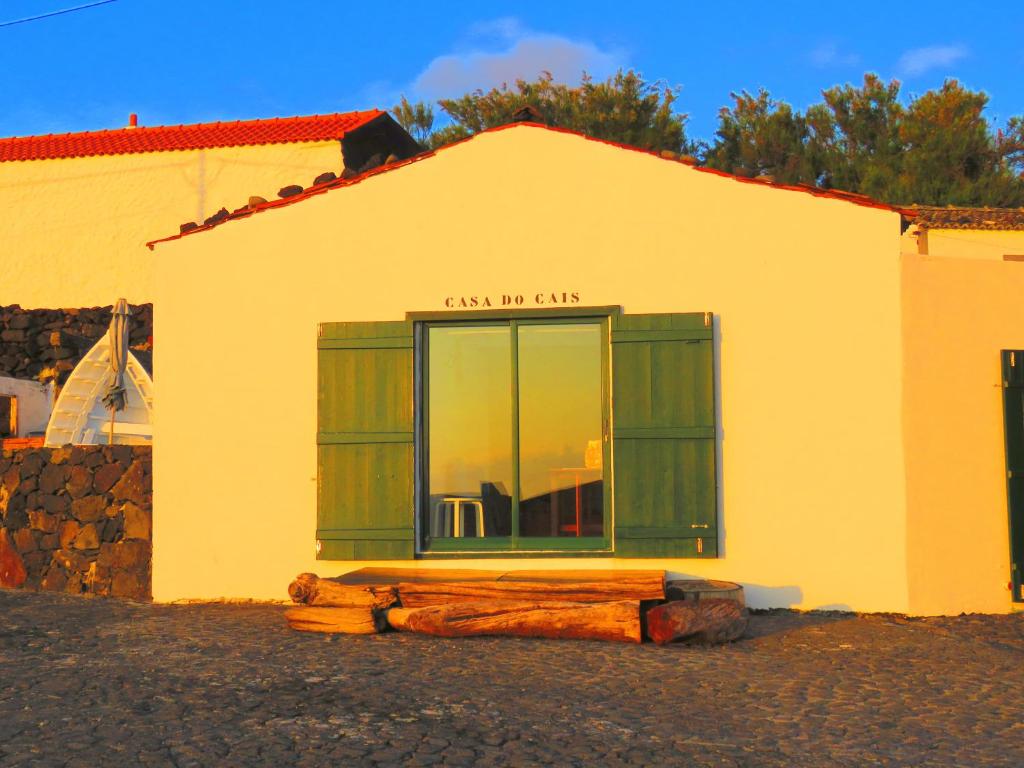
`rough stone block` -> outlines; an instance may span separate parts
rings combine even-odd
[[[101,466],[95,473],[93,480],[93,487],[95,491],[103,493],[109,491],[120,478],[124,472],[124,468],[120,464],[114,463]]]
[[[132,539],[151,540],[151,512],[143,509],[130,502],[126,502],[122,507],[124,522],[124,539]]]
[[[7,511],[4,517],[4,526],[9,529],[12,530],[28,526],[28,518],[25,506],[25,499],[21,496],[15,496],[10,499]]]
[[[133,458],[132,453],[132,447],[124,445],[114,445],[112,446],[103,446],[104,456],[110,461],[119,463],[125,468],[129,466]]]
[[[150,543],[142,540],[126,540],[116,543],[102,544],[97,561],[99,565],[116,569],[138,568],[147,565],[150,559]]]
[[[118,540],[123,530],[123,519],[119,516],[114,516],[101,523],[97,523],[98,528],[102,525],[101,534],[101,541],[111,543]]]
[[[66,488],[70,496],[75,499],[81,498],[91,492],[93,487],[93,481],[92,474],[84,464],[72,466],[66,485]]]
[[[39,477],[39,488],[41,492],[48,494],[54,494],[63,487],[67,477],[67,468],[63,465],[49,463],[42,470]]]
[[[61,516],[67,514],[70,509],[70,505],[71,501],[68,495],[62,493],[58,495],[40,495],[36,503],[51,514]]]
[[[66,465],[72,454],[73,450],[71,446],[65,446],[52,449],[50,457],[50,464],[59,466],[62,465]]]
[[[36,550],[23,556],[23,561],[28,574],[29,579],[42,577],[41,576],[50,559],[50,553],[40,551]]]
[[[107,508],[107,501],[105,496],[101,495],[93,495],[74,500],[71,505],[71,514],[81,522],[86,523],[95,522],[103,517]]]
[[[138,505],[144,505],[146,496],[150,491],[149,485],[146,481],[143,462],[137,458],[131,464],[119,481],[111,489],[114,499],[118,501],[130,501]]]
[[[59,529],[59,539],[61,548],[66,549],[71,547],[81,528],[80,524],[75,520],[67,520],[62,523]]]
[[[30,451],[25,454],[21,464],[20,476],[23,481],[30,477],[34,478],[38,476],[42,469],[44,464],[44,458],[36,451]]]
[[[96,549],[100,547],[100,539],[95,523],[88,523],[81,528],[73,543],[75,549],[83,550]]]
[[[92,563],[88,557],[77,551],[69,549],[62,549],[53,553],[53,560],[70,573],[79,572],[86,572],[90,570]]]
[[[115,571],[112,578],[110,592],[112,596],[131,599],[144,600],[149,598],[149,588],[148,579],[144,573],[136,571]]]
[[[20,475],[20,470],[18,466],[13,466],[4,473],[2,480],[3,486],[9,493],[13,494],[19,486],[21,480]]]
[[[29,520],[31,528],[46,533],[56,533],[58,529],[60,521],[58,516],[49,514],[44,509],[36,509],[28,511]]]
[[[24,554],[35,551],[38,547],[34,536],[32,532],[29,528],[21,528],[13,532],[13,541],[15,546],[20,553]]]
[[[60,567],[50,567],[44,576],[40,585],[40,588],[46,591],[63,591],[67,583],[67,575]]]

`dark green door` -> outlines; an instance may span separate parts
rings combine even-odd
[[[1002,378],[1004,401],[1005,441],[1010,543],[1012,592],[1014,602],[1024,602],[1024,585],[1022,581],[1022,569],[1024,565],[1024,350],[1003,350],[1002,355]]]

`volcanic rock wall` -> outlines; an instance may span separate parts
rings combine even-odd
[[[151,446],[118,446],[114,445],[8,450],[0,454],[0,586],[120,597],[144,600],[151,598],[151,533],[152,523]]]
[[[45,382],[53,380],[60,386],[77,363],[107,331],[111,318],[112,307],[53,309],[22,309],[19,305],[0,306],[0,375]],[[134,350],[145,351],[150,349],[152,334],[152,304],[130,306],[132,312],[129,323],[129,344]]]

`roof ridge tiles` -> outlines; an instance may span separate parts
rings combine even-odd
[[[0,138],[0,162],[21,161],[198,149],[218,147],[339,140],[346,134],[384,115],[384,111],[374,109],[352,112],[257,119],[154,126],[138,126],[90,131]]]

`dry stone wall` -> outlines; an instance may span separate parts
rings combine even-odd
[[[151,598],[152,460],[150,446],[67,446],[59,448],[35,448],[3,451],[0,455],[0,586],[147,600]]]
[[[52,309],[24,309],[17,305],[0,306],[0,375],[62,384],[78,362],[107,331],[111,319],[112,307]],[[132,305],[129,326],[129,344],[135,351],[149,350],[152,334],[152,304]]]

